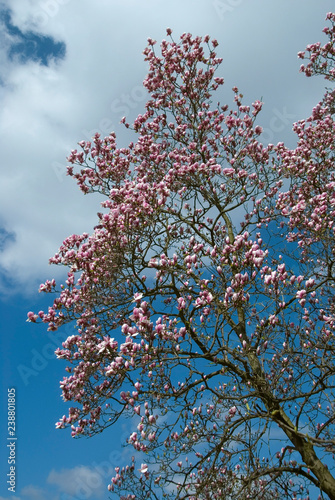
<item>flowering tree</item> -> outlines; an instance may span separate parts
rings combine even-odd
[[[299,141],[293,151],[281,144],[264,146],[260,141],[262,130],[255,122],[263,104],[259,101],[244,106],[239,90],[234,87],[234,108],[214,104],[211,97],[224,80],[215,73],[221,61],[215,53],[217,41],[184,34],[177,44],[168,29],[169,41],[162,41],[160,56],[155,53],[153,39],[143,53],[150,69],[144,84],[150,95],[144,115],[139,115],[132,126],[139,139],[125,148],[117,148],[115,134],[79,143],[81,149],[72,151],[68,171],[84,193],[97,192],[106,196],[93,234],[73,235],[66,239],[51,262],[69,267],[68,278],[58,292],[54,279],[40,286],[40,291],[57,293],[49,312],[28,313],[30,321],[43,320],[53,332],[68,322],[74,322],[74,332],[56,352],[58,357],[68,361],[68,374],[61,383],[64,400],[73,404],[68,415],[60,419],[57,428],[71,427],[73,436],[94,435],[112,425],[120,418],[130,417],[135,426],[129,436],[129,444],[137,453],[140,463],[117,468],[108,489],[121,499],[228,499],[309,498],[309,488],[317,488],[321,498],[335,499],[334,455],[335,447],[334,365],[335,283],[334,215],[335,211],[334,138],[334,92],[328,91],[309,118],[293,125]],[[309,62],[300,69],[309,76],[317,72],[334,81],[335,14],[327,14],[331,27],[324,30],[330,41],[324,46],[314,44],[298,55]]]

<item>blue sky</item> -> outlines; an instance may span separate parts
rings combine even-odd
[[[0,473],[0,500],[71,500],[108,498],[106,487],[115,467],[129,453],[120,447],[128,432],[128,422],[121,422],[119,426],[89,440],[73,440],[68,432],[55,430],[55,422],[68,410],[60,398],[59,381],[64,376],[64,364],[53,357],[52,352],[65,334],[48,335],[45,327],[26,323],[26,312],[48,308],[49,299],[37,293],[39,284],[52,276],[60,280],[65,270],[48,267],[48,261],[68,234],[92,230],[96,222],[96,213],[99,209],[99,197],[82,197],[74,182],[65,175],[66,157],[80,139],[89,139],[97,130],[106,135],[116,129],[120,145],[126,145],[131,140],[118,122],[124,113],[131,120],[144,109],[145,95],[141,85],[147,71],[141,53],[149,36],[158,40],[164,39],[166,26],[172,28],[176,39],[183,31],[199,35],[209,34],[219,40],[218,54],[224,59],[221,74],[227,82],[217,100],[231,104],[231,87],[236,84],[245,96],[246,105],[261,97],[266,104],[259,122],[264,128],[264,141],[275,142],[282,140],[293,146],[292,122],[309,115],[312,107],[322,98],[324,84],[321,79],[308,79],[299,73],[299,61],[295,55],[309,43],[320,40],[325,16],[333,7],[333,1],[292,0],[183,0],[142,0],[100,0],[93,2],[86,0],[0,0],[0,134],[1,150],[0,173],[0,283],[1,341],[1,423],[6,421],[6,397],[8,387],[15,387],[17,394],[18,445],[17,450],[17,488],[15,494],[8,492],[6,482],[7,467],[6,431],[1,426]]]

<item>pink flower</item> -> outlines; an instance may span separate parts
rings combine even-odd
[[[230,408],[229,413],[232,417],[233,416],[235,415],[237,411],[237,408],[238,407],[234,406]]]
[[[28,317],[27,321],[29,322],[33,322],[35,323],[38,317],[39,316],[30,311],[27,315]]]
[[[186,305],[186,302],[184,298],[183,297],[179,297],[177,300],[178,304],[177,309],[178,307],[178,311],[179,310],[185,309]]]

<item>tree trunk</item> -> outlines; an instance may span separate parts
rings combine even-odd
[[[293,424],[287,415],[283,411],[281,408],[272,412],[273,419],[285,433],[301,456],[305,464],[313,473],[318,480],[320,489],[329,496],[330,500],[335,500],[335,479],[330,472],[326,465],[323,464],[316,454],[312,443],[306,438],[301,437],[297,432]]]

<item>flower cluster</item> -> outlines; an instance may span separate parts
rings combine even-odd
[[[300,51],[297,56],[302,59],[309,59],[307,65],[302,64],[300,68],[301,72],[305,73],[305,75],[309,77],[315,74],[320,74],[330,81],[334,81],[335,77],[335,69],[334,65],[335,59],[335,13],[329,12],[325,19],[330,21],[331,27],[325,27],[323,31],[328,37],[328,42],[322,46],[320,42],[314,43],[307,46],[305,51]]]

